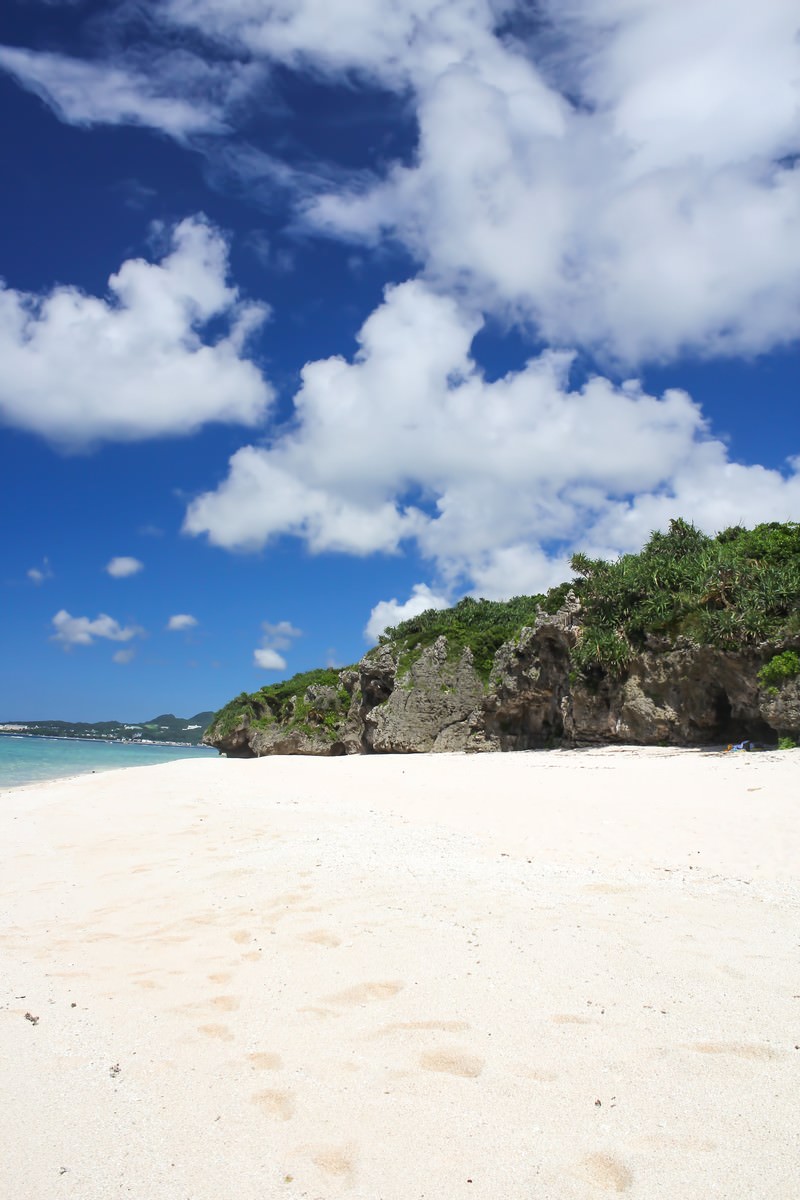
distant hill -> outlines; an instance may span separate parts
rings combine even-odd
[[[188,718],[177,717],[172,714],[162,714],[140,723],[125,723],[111,720],[91,723],[73,722],[58,720],[8,722],[0,725],[0,733],[19,733],[35,736],[42,736],[113,740],[118,741],[169,743],[197,745],[214,716],[213,712],[205,711]]]

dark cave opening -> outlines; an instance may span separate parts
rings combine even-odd
[[[715,722],[710,732],[710,741],[727,744],[737,744],[745,740],[764,745],[776,745],[777,736],[774,730],[758,717],[734,715],[728,695],[723,691],[719,691],[714,698],[714,710]]]

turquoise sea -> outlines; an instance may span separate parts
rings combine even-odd
[[[151,765],[186,758],[216,756],[216,751],[206,748],[140,745],[91,740],[78,740],[25,736],[0,735],[0,788],[15,786],[38,781],[127,767]]]

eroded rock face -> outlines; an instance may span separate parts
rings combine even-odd
[[[253,755],[257,757],[276,754],[284,755],[329,756],[344,755],[346,751],[342,741],[336,737],[332,737],[326,732],[311,732],[304,730],[288,730],[277,723],[267,729],[254,729],[251,735],[250,744]]]
[[[511,751],[557,746],[624,744],[693,746],[751,740],[775,745],[779,736],[800,740],[800,679],[787,682],[776,692],[759,687],[758,671],[776,648],[761,647],[733,653],[679,639],[675,644],[654,642],[631,663],[623,679],[615,680],[601,674],[587,680],[575,677],[569,656],[580,635],[579,605],[570,597],[555,616],[540,615],[535,624],[498,649],[488,682],[476,672],[470,650],[453,653],[443,635],[405,668],[390,643],[374,649],[353,669],[340,673],[339,687],[310,687],[303,698],[308,724],[296,729],[280,723],[240,725],[223,739],[210,730],[206,740],[229,755],[383,753]]]
[[[776,732],[778,736],[800,741],[800,678],[796,678],[783,684],[782,688],[761,692],[760,711],[763,718],[770,728]]]
[[[456,658],[450,656],[447,640],[443,635],[423,652],[407,673],[395,680],[395,685],[384,701],[375,705],[365,714],[366,740],[372,750],[378,752],[420,752],[444,749],[466,749],[470,736],[469,719],[483,700],[484,685],[474,669],[471,652],[467,649]]]
[[[649,651],[634,659],[624,680],[615,683],[604,678],[594,690],[589,683],[577,683],[572,690],[571,714],[567,726],[570,739],[577,744],[603,744],[614,743],[692,745],[729,743],[746,738],[758,741],[774,741],[777,735],[763,716],[757,675],[762,659],[755,651],[733,654],[706,646],[701,647],[679,640],[674,649],[664,652]]]

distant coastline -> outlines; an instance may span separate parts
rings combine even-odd
[[[66,735],[38,733],[23,729],[15,729],[0,726],[0,737],[35,739],[51,741],[92,742],[113,745],[132,745],[177,747],[199,749],[212,749],[194,742],[171,740],[156,740],[140,738],[125,738],[75,734],[71,735]]]
[[[73,741],[97,741],[112,744],[187,747],[197,747],[214,714],[203,710],[188,718],[177,717],[171,713],[163,713],[144,721],[134,722],[114,720],[92,721],[73,721],[57,719],[31,720],[9,720],[0,722],[0,735],[16,737],[34,737]]]

